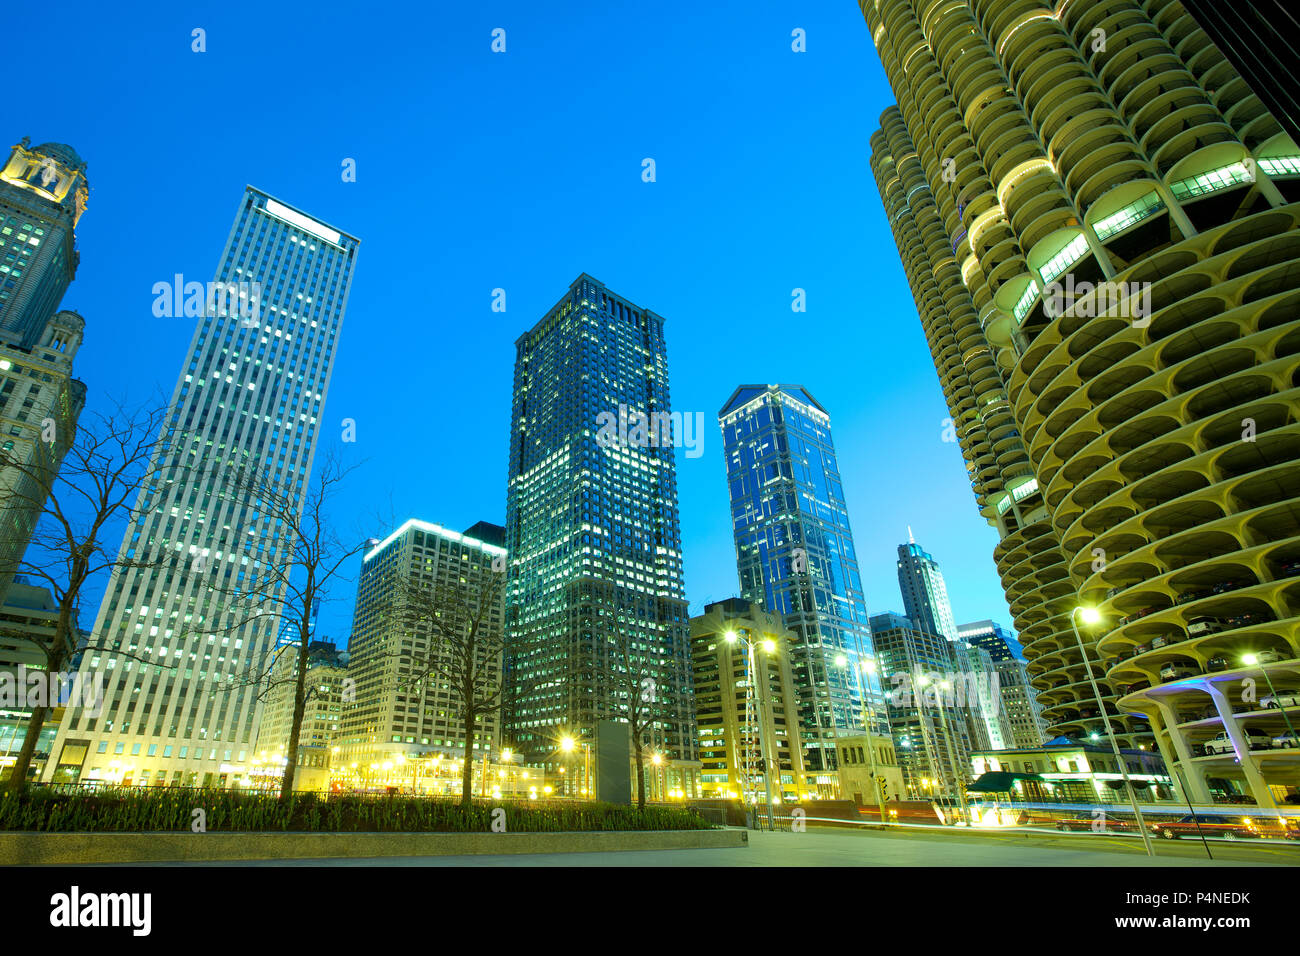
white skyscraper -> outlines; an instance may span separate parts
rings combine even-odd
[[[178,305],[205,291],[187,362],[176,385],[156,456],[160,479],[141,491],[138,521],[126,531],[121,550],[125,559],[173,553],[174,562],[115,572],[97,617],[91,643],[113,649],[85,653],[82,670],[104,672],[105,699],[100,714],[70,709],[59,731],[44,779],[199,785],[233,783],[250,771],[260,707],[255,687],[233,683],[252,662],[264,659],[276,636],[270,620],[214,633],[227,593],[256,588],[269,568],[283,561],[288,548],[276,523],[254,512],[234,491],[227,476],[232,468],[253,467],[265,480],[301,498],[307,485],[359,242],[250,186],[244,196],[211,287],[176,280],[155,286],[155,315],[168,314],[168,296]],[[209,466],[201,478],[186,471],[197,464]]]

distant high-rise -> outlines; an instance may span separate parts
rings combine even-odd
[[[898,546],[897,573],[906,615],[917,626],[928,633],[940,635],[950,640],[956,640],[957,632],[943,576],[936,560],[913,541]]]
[[[995,664],[1018,658],[1023,659],[1023,649],[1012,631],[991,620],[984,620],[958,625],[957,632],[960,637],[988,652]]]
[[[965,696],[968,684],[955,678],[962,672],[951,642],[942,636],[920,629],[907,617],[891,613],[872,615],[870,622],[886,698],[889,723],[908,788],[914,798],[921,799],[940,791],[951,796],[970,779],[969,756],[972,744]],[[953,690],[945,693],[938,684],[945,679],[953,684]]]
[[[1042,717],[1042,709],[1030,682],[1028,668],[1021,646],[1013,633],[991,619],[958,625],[959,637],[988,653],[992,660],[996,672],[1002,712],[1010,726],[1010,740],[1004,742],[1003,747],[1015,749],[1030,749],[1040,746],[1047,739],[1045,722]]]
[[[73,359],[83,338],[84,322],[77,312],[57,310],[76,272],[75,226],[85,208],[88,192],[84,162],[71,147],[53,142],[34,147],[25,139],[13,151],[0,173],[0,604],[25,553],[55,475],[75,435],[77,421],[85,401],[85,385],[72,378]]]
[[[979,509],[1000,538],[993,555],[1052,735],[1083,739],[1111,733],[1121,749],[1158,748],[1192,803],[1210,803],[1210,781],[1267,807],[1295,793],[1300,747],[1255,747],[1252,740],[1284,740],[1285,716],[1273,707],[1242,711],[1241,686],[1294,684],[1300,607],[1294,599],[1300,556],[1293,516],[1300,507],[1300,451],[1295,438],[1300,247],[1300,147],[1179,0],[1076,0],[1050,5],[1012,0],[859,0],[895,99],[871,140],[871,167],[950,412],[937,431],[958,441]],[[1292,73],[1285,47],[1247,40],[1256,52]],[[1271,24],[1284,33],[1284,4]]]
[[[811,772],[834,770],[835,735],[862,730],[862,711],[854,669],[871,653],[871,636],[853,538],[826,409],[802,386],[777,384],[739,386],[720,411],[741,597],[783,617],[796,636],[792,654],[806,762]],[[877,693],[876,678],[863,674],[864,690]]]
[[[706,605],[703,613],[690,620],[701,761],[701,792],[704,797],[762,798],[768,784],[773,795],[783,801],[803,799],[807,792],[794,683],[790,665],[790,645],[793,635],[778,617],[742,599],[732,598]],[[764,760],[771,764],[770,780],[763,777]],[[756,673],[748,674],[751,660]]]
[[[631,655],[634,673],[658,675],[645,689],[647,705],[657,716],[645,742],[680,762],[696,761],[695,723],[690,688],[689,621],[684,593],[673,435],[600,437],[601,421],[671,413],[663,318],[620,296],[584,273],[553,308],[516,342],[508,474],[506,537],[509,565],[506,733],[527,760],[557,771],[567,763],[558,747],[564,735],[591,746],[599,720],[627,718],[624,655]]]
[[[340,766],[381,764],[428,756],[458,760],[466,755],[462,699],[442,676],[455,649],[446,646],[437,631],[409,626],[391,614],[411,585],[441,587],[436,593],[447,601],[443,614],[466,622],[478,614],[484,600],[480,647],[494,651],[483,658],[488,690],[500,687],[505,591],[497,582],[504,571],[505,549],[470,535],[412,518],[365,553],[358,585],[349,650],[348,677],[355,683],[355,699],[344,706],[338,741]],[[479,715],[471,745],[472,760],[494,756],[501,744],[499,711]],[[500,537],[501,527],[480,522],[471,529],[486,532],[484,537]]]
[[[258,688],[245,682],[249,669],[267,660],[276,638],[272,621],[225,626],[222,617],[229,593],[266,588],[266,569],[283,565],[289,552],[284,530],[275,519],[253,511],[230,470],[255,466],[260,480],[302,500],[309,477],[359,241],[250,186],[245,192],[216,272],[215,288],[245,291],[242,301],[208,294],[172,398],[152,468],[159,479],[140,491],[137,522],[125,530],[121,555],[150,562],[114,573],[92,631],[95,643],[113,648],[86,652],[81,668],[106,671],[106,698],[100,715],[71,710],[63,722],[46,778],[57,768],[57,779],[233,785],[249,773],[259,711]],[[195,462],[221,463],[199,475],[191,470]],[[153,560],[170,553],[175,561]]]

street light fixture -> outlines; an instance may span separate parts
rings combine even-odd
[[[865,670],[868,674],[875,674],[875,661],[863,661],[856,667],[852,668],[860,699],[863,706],[862,718],[866,739],[870,773],[881,824],[885,824],[885,810],[874,758],[874,748],[869,717],[873,716],[870,702],[863,689],[860,673]],[[844,667],[848,665],[847,655],[840,654],[835,658],[837,666]]]
[[[592,789],[588,764],[588,760],[590,753],[590,745],[584,741],[580,742],[567,734],[560,738],[560,749],[566,753],[572,753],[578,746],[582,746],[584,763],[583,772],[582,794],[585,795]]]
[[[1295,739],[1296,731],[1291,722],[1287,709],[1281,703],[1276,690],[1271,682],[1271,678],[1266,667],[1261,666],[1257,655],[1251,653],[1243,656],[1242,660],[1245,665],[1251,667],[1260,666],[1270,692],[1282,715],[1290,735]]]
[[[1110,723],[1108,714],[1100,693],[1076,620],[1076,615],[1083,620],[1085,624],[1096,624],[1101,622],[1101,615],[1095,608],[1078,606],[1070,612],[1070,622],[1088,679],[1116,760],[1125,784],[1131,807],[1135,815],[1135,822],[1141,834],[1148,856],[1155,856],[1151,840],[1135,795],[1135,791]]]
[[[964,783],[964,765],[959,771],[956,756],[956,751],[947,722],[945,709],[941,700],[939,705],[941,724],[950,761],[953,768],[958,798],[962,811],[964,822],[969,826],[971,821]],[[951,681],[945,680],[938,685],[946,693],[952,689]]]
[[[773,828],[772,814],[771,763],[767,758],[766,743],[763,727],[765,720],[764,695],[757,692],[757,671],[755,657],[755,641],[730,628],[723,634],[727,644],[732,645],[739,642],[745,647],[748,674],[746,704],[751,693],[754,697],[757,710],[756,733],[763,778],[766,802],[765,814],[768,830]],[[769,638],[761,641],[761,648],[769,654],[776,652],[776,642]],[[746,724],[749,710],[746,706]],[[757,812],[755,812],[755,824],[757,824]]]

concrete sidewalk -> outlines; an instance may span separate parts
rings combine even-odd
[[[528,854],[524,855],[489,855],[246,862],[231,865],[321,866],[326,865],[391,866],[629,866],[654,867],[879,866],[895,867],[920,866],[982,867],[1005,866],[1104,867],[1177,867],[1270,866],[1300,863],[1300,853],[1288,853],[1289,848],[1244,850],[1256,860],[1233,852],[1233,859],[1217,858],[1213,861],[1187,853],[1188,848],[1176,847],[1176,854],[1150,858],[1121,844],[1105,849],[1086,846],[1087,840],[1072,841],[1078,844],[1037,846],[1022,838],[1013,840],[981,835],[949,835],[941,833],[883,833],[816,829],[801,833],[750,831],[748,847]]]

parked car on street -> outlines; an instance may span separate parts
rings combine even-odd
[[[1187,836],[1194,837],[1199,835],[1229,839],[1259,837],[1259,832],[1254,823],[1248,818],[1231,820],[1224,817],[1189,814],[1172,821],[1157,822],[1151,825],[1151,830],[1154,835],[1167,839],[1176,839]]]
[[[1091,831],[1096,832],[1134,832],[1136,828],[1133,821],[1120,818],[1107,811],[1095,816],[1093,811],[1088,811],[1069,818],[1058,819],[1055,823],[1055,828],[1060,831],[1069,832]]]

